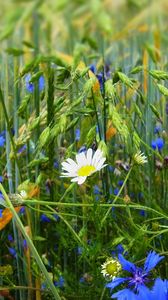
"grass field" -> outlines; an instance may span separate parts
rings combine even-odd
[[[118,1],[102,0],[79,1],[55,0],[42,1],[7,0],[1,2],[0,23],[0,180],[0,299],[19,300],[104,300],[112,298],[122,300],[168,300],[168,127],[168,57],[167,18],[168,4],[166,0],[153,1],[124,0]]]

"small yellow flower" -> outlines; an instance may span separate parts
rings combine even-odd
[[[140,151],[134,155],[133,160],[134,158],[134,163],[140,165],[142,165],[148,162],[147,159],[147,158],[144,154],[144,153]]]
[[[105,278],[110,279],[114,279],[118,274],[122,268],[121,265],[117,259],[108,258],[104,264],[102,264],[102,270],[101,272]]]
[[[126,194],[123,199],[126,204],[130,203],[131,201],[130,197]]]

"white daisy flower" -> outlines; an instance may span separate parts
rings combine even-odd
[[[62,162],[62,167],[63,171],[61,177],[72,177],[71,182],[76,182],[80,185],[85,182],[86,178],[91,175],[97,171],[99,171],[107,165],[105,164],[104,166],[104,163],[106,159],[103,155],[103,152],[99,149],[98,148],[94,154],[93,155],[93,151],[90,147],[85,154],[84,152],[77,154],[76,155],[76,162],[73,160],[69,158],[64,162]]]
[[[114,279],[118,274],[121,270],[122,268],[120,263],[117,259],[109,258],[108,258],[105,263],[101,265],[102,269],[102,271],[101,272],[106,279]]]

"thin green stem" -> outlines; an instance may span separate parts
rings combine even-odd
[[[123,190],[126,183],[131,173],[132,169],[132,167],[131,167],[128,173],[127,174],[127,175],[118,193],[114,199],[113,202],[107,211],[101,222],[101,229],[108,216],[111,211],[111,209],[115,203],[118,199],[120,195]]]
[[[7,206],[10,210],[12,213],[15,219],[17,225],[19,229],[23,235],[26,240],[29,247],[39,267],[41,271],[44,275],[46,279],[46,281],[53,295],[55,300],[61,300],[61,299],[50,277],[47,270],[44,265],[34,245],[32,241],[26,232],[26,231],[18,215],[15,210],[15,209],[10,200],[3,187],[1,183],[0,184],[0,190],[2,193],[6,202]]]
[[[1,88],[0,91],[0,100],[3,108],[4,114],[6,120],[7,128],[11,142],[13,149],[14,156],[16,163],[18,167],[19,176],[21,181],[22,181],[22,178],[20,170],[19,165],[17,154],[16,148],[15,145],[13,138],[11,129],[9,120],[8,115],[5,104]]]
[[[23,205],[29,205],[30,208],[32,204],[33,205],[36,205],[38,202],[40,205],[47,206],[47,205],[54,206],[73,207],[73,206],[78,207],[84,207],[82,206],[89,207],[93,207],[96,205],[92,203],[72,203],[54,202],[37,200],[31,199],[33,200],[24,200]],[[152,208],[141,205],[135,204],[128,204],[130,205],[124,204],[120,204],[110,203],[112,204],[104,203],[100,203],[99,206],[102,207],[106,207],[111,209],[113,207],[125,208],[127,207],[138,210],[145,210],[157,214],[162,217],[166,219],[168,219],[168,215],[167,215]]]

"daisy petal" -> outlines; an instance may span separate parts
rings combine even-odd
[[[96,166],[95,164],[95,166],[98,171],[101,167],[102,168],[103,165],[106,159],[107,158],[101,158],[97,164]]]
[[[102,165],[100,168],[97,168],[97,171],[99,171],[103,168],[107,166],[107,164]]]
[[[85,156],[84,152],[80,153],[76,155],[76,160],[79,167],[83,166],[87,164],[86,156]]]
[[[71,182],[78,182],[78,178],[80,177],[76,177],[72,179],[71,178]]]
[[[79,175],[78,180],[78,184],[80,185],[84,183],[87,177],[88,176],[82,176],[80,177]]]
[[[68,173],[63,172],[63,174],[62,172],[60,177],[76,177],[77,176],[76,172],[66,172]]]
[[[75,168],[78,168],[78,166],[75,161],[71,160],[73,159],[68,158],[67,161],[69,164]]]
[[[101,150],[99,149],[97,149],[93,157],[92,161],[92,165],[96,166],[96,165],[98,162],[103,156],[103,154]]]
[[[68,171],[72,169],[72,167],[69,163],[65,162],[62,162],[62,167],[63,169]]]
[[[91,165],[92,157],[93,151],[90,147],[87,152],[86,159],[87,157],[87,164],[90,165]]]

